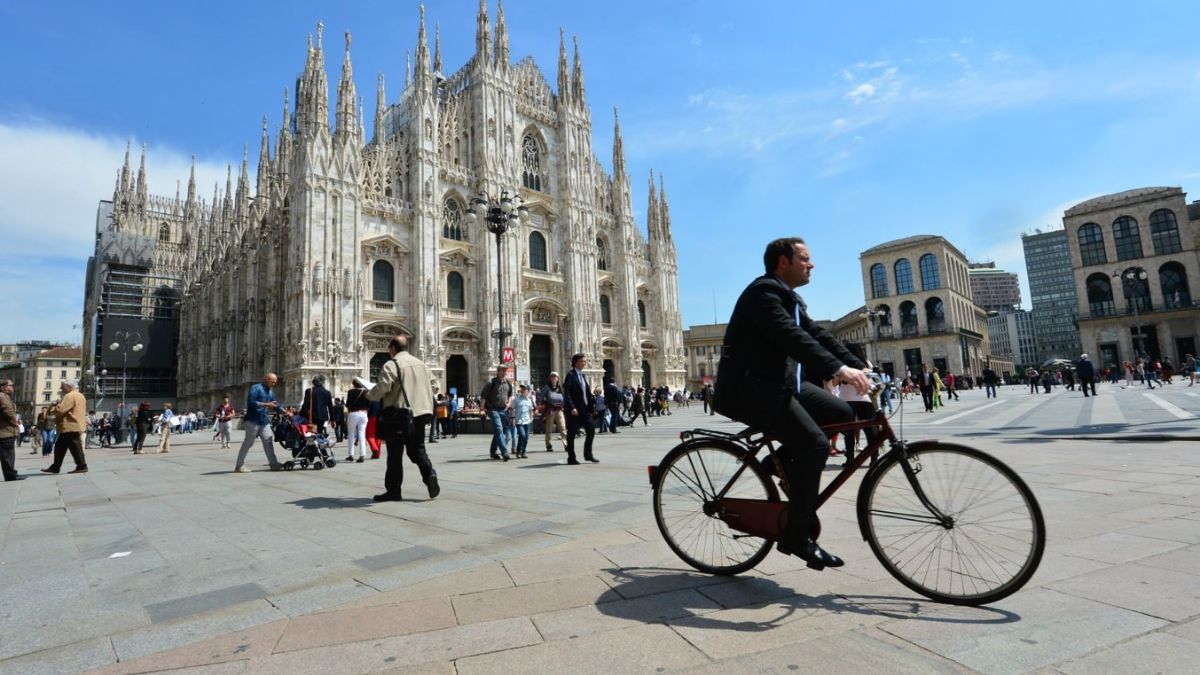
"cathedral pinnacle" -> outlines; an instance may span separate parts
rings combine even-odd
[[[665,188],[665,184],[661,171],[659,174],[659,183],[660,215],[661,232],[666,240],[672,238],[669,208]]]
[[[557,83],[560,102],[566,102],[570,100],[570,83],[567,58],[567,54],[565,44],[565,33],[564,29],[560,27],[560,42]]]
[[[260,155],[256,175],[256,196],[263,197],[267,195],[268,191],[270,168],[270,146],[268,124],[267,116],[264,114],[262,121],[262,132],[260,150]]]
[[[655,240],[659,238],[659,229],[660,221],[659,217],[660,205],[659,201],[657,197],[653,170],[651,168],[649,176],[649,189],[647,213],[647,224],[650,241]]]
[[[147,186],[147,180],[145,164],[146,154],[146,144],[143,142],[141,153],[140,163],[137,178],[137,184],[136,193],[137,201],[140,206],[144,206],[148,195]]]
[[[582,107],[585,99],[585,90],[583,72],[580,54],[578,37],[573,35],[574,45],[574,57],[572,79],[572,94],[574,101]]]
[[[614,106],[614,129],[613,152],[613,174],[614,180],[620,180],[624,178],[625,174],[625,161],[618,109]]]
[[[435,22],[435,42],[434,63],[433,67],[435,77],[442,77],[443,73],[443,67],[441,50],[440,29],[440,24]]]
[[[348,30],[345,34],[345,52],[338,92],[336,120],[335,140],[345,144],[358,138],[358,134],[355,106],[357,96],[353,80],[353,74],[350,51],[351,41],[351,35]]]
[[[127,192],[130,188],[130,158],[132,139],[127,139],[127,146],[125,154],[123,167],[120,173],[119,186],[118,191],[123,192]]]
[[[422,3],[419,8],[420,13],[419,28],[416,50],[416,62],[414,76],[414,80],[417,86],[422,89],[429,89],[430,60],[425,22],[425,7]]]
[[[373,141],[377,144],[383,141],[384,127],[384,119],[386,111],[385,83],[383,73],[377,74],[377,97],[373,135]]]
[[[486,65],[491,62],[490,49],[490,26],[486,0],[480,0],[477,16],[476,51],[476,57],[481,65]]]
[[[509,41],[504,12],[502,2],[498,1],[498,8],[495,39],[495,63],[500,66],[507,66],[510,60],[509,47]]]

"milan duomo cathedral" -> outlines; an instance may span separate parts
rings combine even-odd
[[[651,172],[646,237],[635,223],[619,121],[615,117],[611,176],[604,170],[592,149],[592,125],[578,43],[571,64],[561,35],[555,92],[530,57],[512,63],[503,7],[492,30],[485,0],[480,0],[474,56],[458,72],[443,76],[439,33],[430,55],[423,8],[414,56],[398,98],[388,99],[380,74],[371,139],[354,81],[348,32],[331,130],[322,25],[309,40],[303,71],[295,83],[293,112],[285,89],[282,123],[273,144],[265,117],[254,186],[245,154],[235,187],[231,168],[223,194],[215,187],[211,203],[198,197],[194,168],[183,200],[146,195],[145,152],[136,179],[131,174],[127,157],[113,200],[111,229],[156,237],[155,272],[181,278],[176,397],[183,408],[211,408],[224,394],[237,398],[267,370],[280,374],[282,399],[295,401],[314,374],[325,374],[335,391],[347,388],[353,375],[373,375],[387,358],[386,341],[397,333],[410,335],[411,351],[430,366],[442,391],[477,394],[502,358],[492,333],[498,328],[497,275],[503,276],[505,318],[517,370],[539,387],[551,370],[566,371],[571,353],[585,353],[596,385],[602,370],[623,384],[684,385],[684,356],[677,284],[677,260],[665,190]],[[530,215],[503,235],[499,262],[494,234],[466,216],[472,200],[482,192],[497,198],[504,189],[520,196]]]

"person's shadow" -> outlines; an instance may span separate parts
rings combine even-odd
[[[309,497],[286,503],[293,505],[299,506],[305,509],[327,509],[360,508],[369,506],[375,503],[371,497]]]
[[[635,568],[605,570],[613,575],[616,583],[596,600],[596,610],[609,616],[648,623],[661,623],[705,629],[763,632],[780,625],[797,612],[804,613],[814,610],[840,614],[845,613],[942,623],[969,624],[1000,624],[1020,621],[1020,615],[997,608],[941,605],[923,598],[829,593],[813,596],[798,594],[767,577],[746,577],[724,583],[704,584],[692,581],[715,578],[698,572],[658,568]],[[687,589],[697,590],[705,599],[694,606],[685,605],[665,611],[654,603],[636,601],[657,594]],[[769,606],[777,609],[778,614],[768,619],[756,621],[728,621],[713,613],[723,605],[729,608],[757,606]],[[715,602],[703,595],[708,588],[714,597],[722,599]],[[678,597],[697,598],[696,594],[682,594]],[[744,602],[733,596],[740,590]],[[735,591],[734,584],[739,584],[743,587]]]

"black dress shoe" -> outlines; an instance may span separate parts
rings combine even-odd
[[[595,463],[599,463],[599,460],[593,457],[585,457],[585,460],[589,462]]]
[[[794,548],[792,542],[780,541],[777,545],[777,550],[782,553],[799,557],[804,560],[809,568],[820,571],[827,567],[840,567],[844,565],[844,560],[824,550],[812,539],[808,538]]]
[[[48,469],[42,469],[41,472],[51,474],[58,474],[59,470],[47,468]]]
[[[566,463],[569,465],[579,465],[580,463],[579,461],[573,458],[570,458]]]
[[[427,482],[428,494],[430,499],[436,498],[440,493],[440,487],[436,476],[431,476]]]
[[[376,502],[403,501],[401,494],[386,492],[374,496],[373,499]]]
[[[15,476],[8,478],[5,479],[5,482],[10,482],[14,481],[23,480],[27,477],[26,476],[20,475],[15,475]]]

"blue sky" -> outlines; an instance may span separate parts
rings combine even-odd
[[[1059,226],[1062,209],[1091,196],[1149,185],[1194,186],[1200,178],[1200,160],[1190,148],[1200,102],[1200,53],[1194,47],[1195,3],[1036,2],[983,3],[637,2],[573,3],[514,0],[505,6],[514,60],[532,54],[553,83],[560,26],[579,35],[598,156],[610,166],[613,106],[619,107],[639,220],[644,226],[646,176],[651,169],[665,174],[679,256],[681,301],[685,324],[712,322],[725,320],[741,288],[760,270],[762,245],[773,237],[797,234],[808,239],[818,268],[804,294],[815,318],[833,318],[863,303],[857,253],[884,240],[920,233],[942,234],[973,259],[990,259],[1025,278],[1019,235],[1036,227]],[[336,88],[343,32],[352,31],[356,85],[372,111],[375,73],[384,72],[393,102],[404,77],[405,51],[415,48],[417,2],[381,2],[4,3],[0,19],[10,30],[0,45],[0,61],[9,65],[0,84],[0,230],[7,291],[0,299],[0,341],[28,338],[78,339],[84,263],[91,250],[96,201],[109,197],[127,138],[148,145],[151,190],[170,195],[196,153],[202,185],[223,178],[225,162],[240,162],[243,142],[255,157],[262,114],[278,127],[282,94],[303,67],[306,35],[324,20],[331,90]],[[428,27],[441,23],[445,68],[455,71],[473,51],[477,1],[427,2]]]

